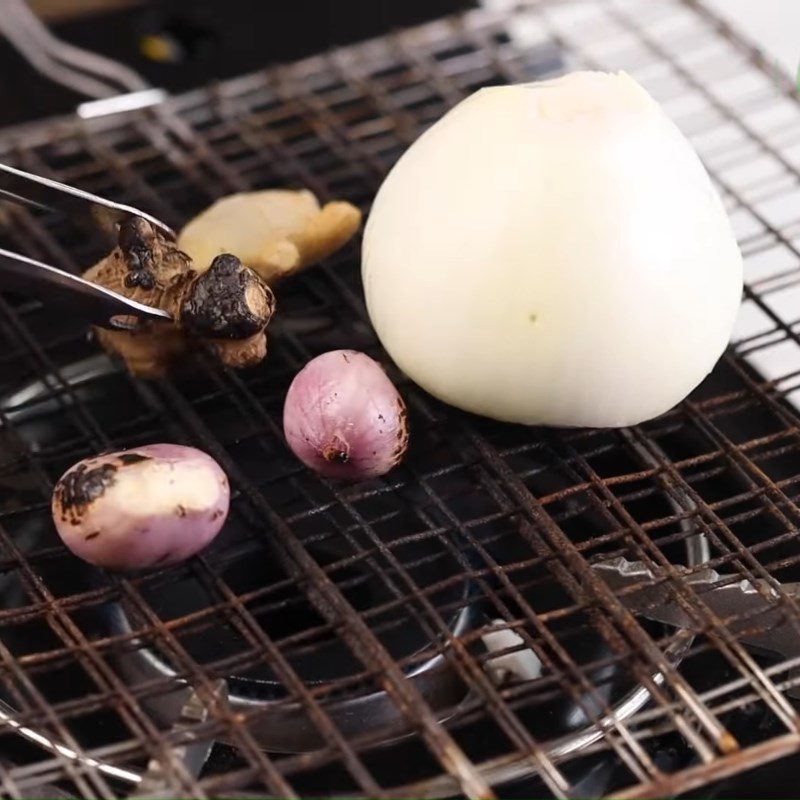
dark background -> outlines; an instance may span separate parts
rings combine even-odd
[[[167,0],[126,3],[119,9],[120,0],[74,0],[70,3],[53,0],[33,0],[32,4],[54,33],[67,41],[114,58],[138,70],[151,84],[176,92],[298,58],[473,6],[473,0]],[[38,76],[5,39],[0,42],[0,126],[73,111],[80,101],[87,99]]]

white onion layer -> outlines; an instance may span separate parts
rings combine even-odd
[[[363,274],[368,310],[381,341],[402,370],[430,393],[460,408],[498,419],[533,424],[580,426],[623,426],[651,419],[677,404],[709,373],[728,342],[742,289],[742,260],[719,197],[696,153],[656,102],[629,75],[583,72],[540,83],[482,89],[458,105],[413,144],[386,178],[378,194],[364,234]]]

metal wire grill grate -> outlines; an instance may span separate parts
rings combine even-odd
[[[367,207],[386,170],[422,130],[467,93],[485,84],[525,80],[573,67],[624,68],[643,82],[693,140],[724,196],[747,259],[748,287],[733,349],[688,401],[653,423],[625,431],[547,431],[488,423],[448,410],[395,375],[410,405],[414,444],[407,462],[384,480],[353,487],[332,485],[301,469],[282,444],[282,400],[292,375],[315,353],[345,345],[382,357],[363,312],[355,247],[282,289],[267,363],[247,375],[228,373],[203,358],[170,381],[137,382],[102,357],[76,324],[33,303],[0,299],[0,665],[4,721],[0,786],[11,797],[60,791],[76,796],[266,794],[274,795],[487,796],[524,777],[528,794],[646,796],[678,792],[800,750],[800,729],[791,696],[800,656],[778,658],[746,649],[739,639],[787,619],[789,635],[800,635],[800,608],[783,586],[798,577],[799,354],[797,328],[800,111],[789,80],[772,74],[757,52],[695,2],[537,2],[477,11],[171,99],[163,109],[92,122],[58,120],[0,134],[1,155],[25,168],[146,208],[176,227],[219,195],[251,187],[306,186],[322,197],[344,197]],[[72,462],[96,451],[164,440],[196,444],[220,460],[236,489],[230,523],[213,547],[183,566],[130,577],[102,574],[79,565],[58,543],[48,515],[52,483]],[[102,253],[102,243],[72,222],[13,209],[3,218],[2,239],[32,255],[79,269]],[[645,564],[692,621],[693,633],[634,616],[595,566],[619,556]],[[703,588],[687,579],[685,567],[717,569],[716,586],[755,580],[774,605],[738,619],[714,612]],[[513,653],[541,675],[497,680]],[[487,651],[487,632],[514,631],[500,650]]]

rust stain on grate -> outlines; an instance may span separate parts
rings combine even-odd
[[[23,167],[147,209],[175,227],[220,195],[251,187],[305,186],[323,197],[345,197],[367,210],[382,177],[409,144],[452,105],[481,85],[529,80],[558,68],[626,69],[645,83],[697,145],[729,208],[747,259],[746,326],[712,375],[684,404],[651,423],[626,431],[547,431],[495,424],[456,413],[401,380],[416,437],[408,461],[384,480],[352,487],[333,485],[301,469],[281,441],[281,406],[292,375],[315,353],[354,346],[382,358],[363,309],[356,247],[283,287],[270,357],[263,368],[232,375],[201,356],[188,373],[155,383],[136,382],[102,357],[80,327],[33,303],[0,297],[0,738],[0,790],[11,797],[62,790],[83,798],[128,796],[155,762],[166,791],[193,796],[242,795],[493,796],[523,778],[531,795],[615,794],[626,798],[676,794],[800,750],[797,714],[790,698],[800,662],[752,652],[739,639],[781,614],[800,636],[800,606],[783,585],[799,578],[800,344],[789,304],[800,274],[797,224],[779,211],[797,193],[800,113],[790,77],[776,76],[757,51],[694,0],[661,2],[519,2],[506,14],[475,11],[170,99],[163,107],[91,122],[63,118],[0,133],[0,155]],[[130,577],[106,575],[77,563],[59,544],[48,517],[51,484],[71,462],[101,450],[164,440],[196,444],[220,460],[235,487],[231,520],[215,545],[186,565]],[[16,209],[3,216],[0,238],[26,253],[76,269],[92,262],[104,244],[69,221]],[[647,565],[695,625],[691,634],[634,616],[591,566],[620,556]],[[772,612],[735,620],[713,613],[683,567],[713,567],[724,585],[744,579],[771,590]],[[492,668],[514,651],[534,654],[542,676],[497,684]],[[510,650],[487,652],[482,636],[501,627],[518,636]],[[216,742],[202,765],[182,757],[200,742]],[[205,712],[185,722],[187,701]]]

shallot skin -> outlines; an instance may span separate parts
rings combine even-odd
[[[409,437],[405,404],[397,390],[379,364],[365,354],[350,350],[337,350],[320,355],[308,363],[295,377],[289,389],[284,408],[284,432],[291,450],[307,466],[326,477],[343,480],[361,480],[381,476],[398,464],[407,450]]]
[[[210,456],[194,448],[171,444],[154,444],[86,459],[71,467],[56,483],[52,500],[52,513],[56,528],[63,542],[72,553],[89,563],[110,569],[131,570],[177,563],[199,552],[218,534],[224,523],[229,509],[230,488],[226,474]]]

